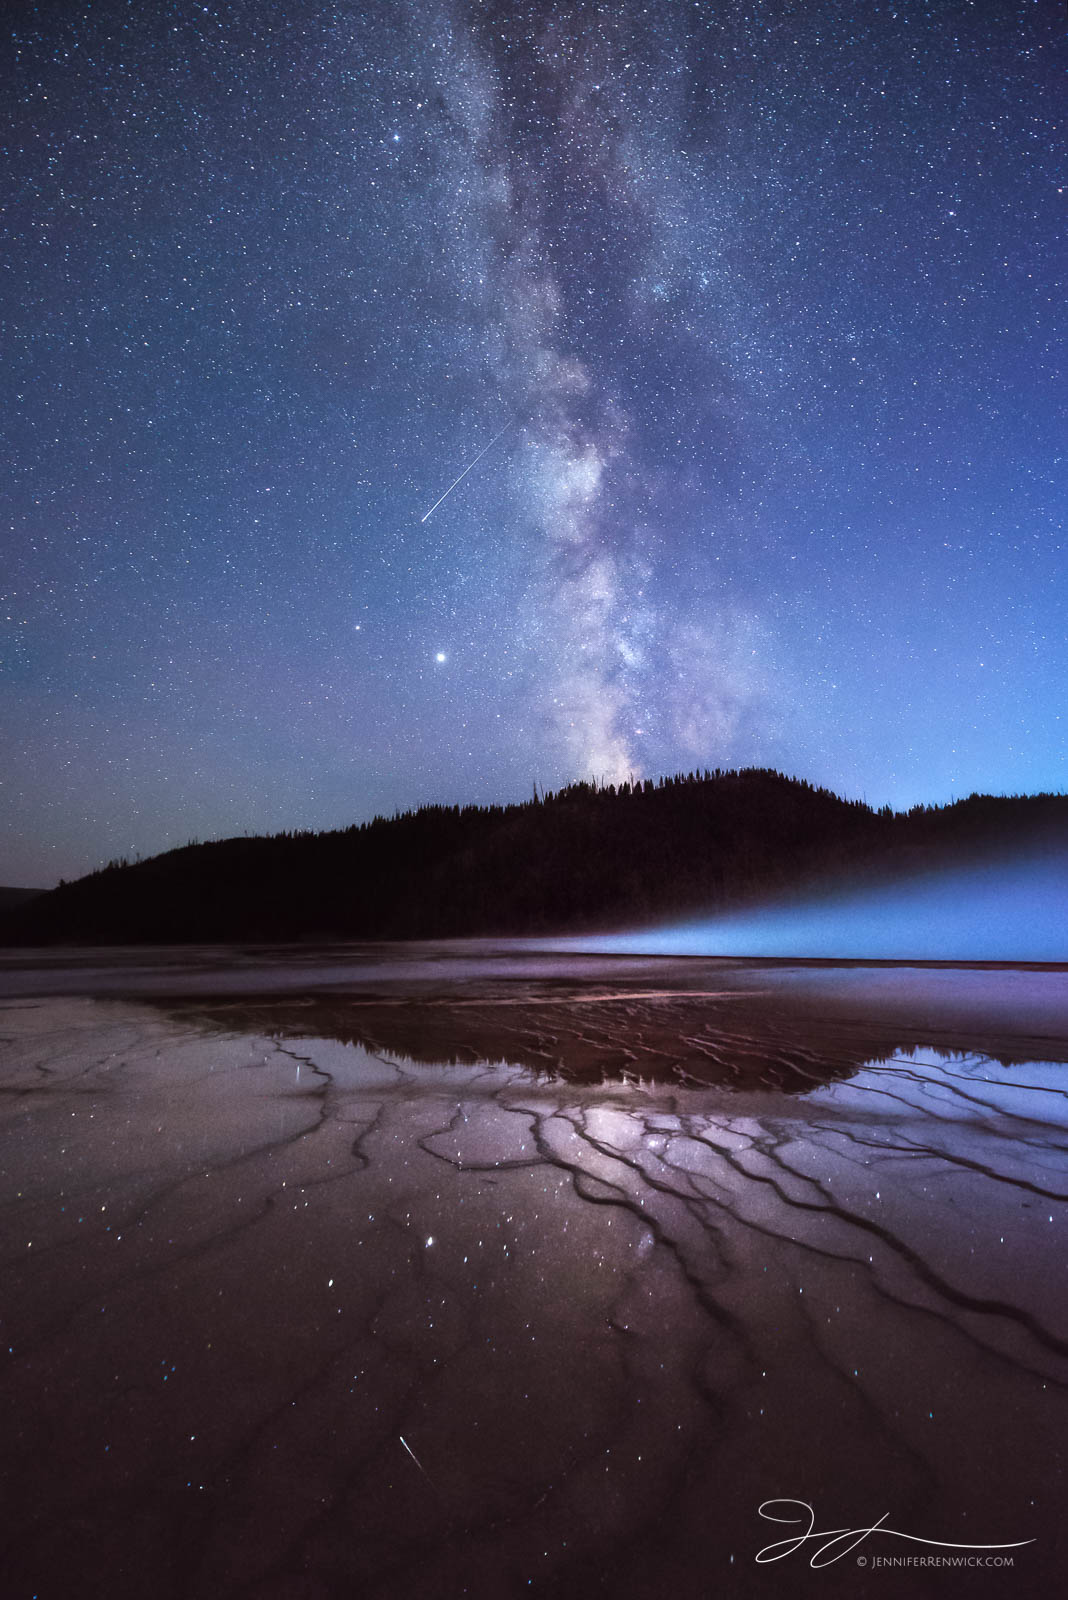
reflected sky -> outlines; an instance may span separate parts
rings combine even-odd
[[[0,1240],[5,1268],[0,1475],[11,1516],[4,1564],[14,1591],[104,1594],[116,1576],[161,1599],[341,1594],[556,1598],[601,1589],[629,1600],[755,1590],[756,1555],[772,1537],[758,1507],[783,1495],[812,1503],[822,1527],[890,1525],[934,1542],[1022,1542],[1015,1566],[1031,1592],[1052,1592],[1065,1561],[1063,1441],[1068,1420],[1068,1043],[1063,972],[593,961],[567,974],[562,959],[483,949],[349,956],[345,981],[308,983],[345,964],[308,953],[302,989],[263,990],[273,964],[210,951],[111,968],[53,967],[42,982],[89,983],[90,996],[35,994],[29,967],[4,1002],[0,1062]],[[883,1575],[850,1564],[821,1575],[821,1594],[880,1595]],[[119,998],[125,970],[172,992]],[[803,1557],[771,1579],[792,1593]]]
[[[267,1033],[277,1039],[312,1039],[356,1046],[360,1056],[404,1063],[419,1078],[419,1068],[505,1065],[546,1083],[687,1087],[805,1094],[837,1079],[852,1077],[871,1061],[892,1062],[919,1050],[935,1060],[974,1058],[1005,1067],[1033,1060],[1038,1051],[1057,1061],[1068,1057],[1068,1039],[1029,1034],[1027,1013],[983,1021],[966,1017],[950,983],[926,1020],[895,1014],[893,992],[837,992],[825,986],[800,984],[793,991],[771,973],[765,987],[661,988],[555,981],[465,984],[456,992],[409,993],[395,986],[386,993],[322,995],[267,1001],[252,998],[174,1003],[167,1011],[178,1021],[197,1018],[209,1025]]]

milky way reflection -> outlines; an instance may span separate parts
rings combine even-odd
[[[1062,1568],[1068,1364],[1068,1139],[1062,973],[1027,974],[1029,1008],[978,1005],[975,973],[840,975],[808,984],[753,968],[711,972],[691,974],[522,972],[384,978],[286,995],[205,993],[147,1001],[33,996],[30,978],[4,1007],[3,1140],[5,1565],[12,1593],[195,1596],[707,1595],[818,1585],[837,1594],[872,1593],[893,1580],[849,1558],[813,1574],[803,1552],[770,1567],[754,1559],[777,1535],[757,1509],[776,1496],[811,1502],[821,1528],[888,1525],[926,1539],[976,1545],[1034,1540],[1012,1554],[1032,1593],[1050,1593]],[[939,1593],[966,1575],[941,1571]]]

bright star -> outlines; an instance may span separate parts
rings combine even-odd
[[[443,663],[447,660],[445,653],[440,651],[436,653],[435,659],[439,663]]]

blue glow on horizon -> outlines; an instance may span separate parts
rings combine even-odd
[[[1068,962],[1068,857],[1047,854],[1024,861],[977,867],[899,883],[875,890],[855,890],[788,903],[780,902],[720,916],[695,919],[645,930],[561,941],[571,948],[603,952],[754,957],[1035,962]]]

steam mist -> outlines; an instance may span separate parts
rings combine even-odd
[[[775,903],[742,912],[588,940],[567,941],[572,947],[609,952],[754,957],[762,956],[837,959],[1068,962],[1068,858],[1048,852],[1013,862],[1003,862],[904,881],[889,887]]]

